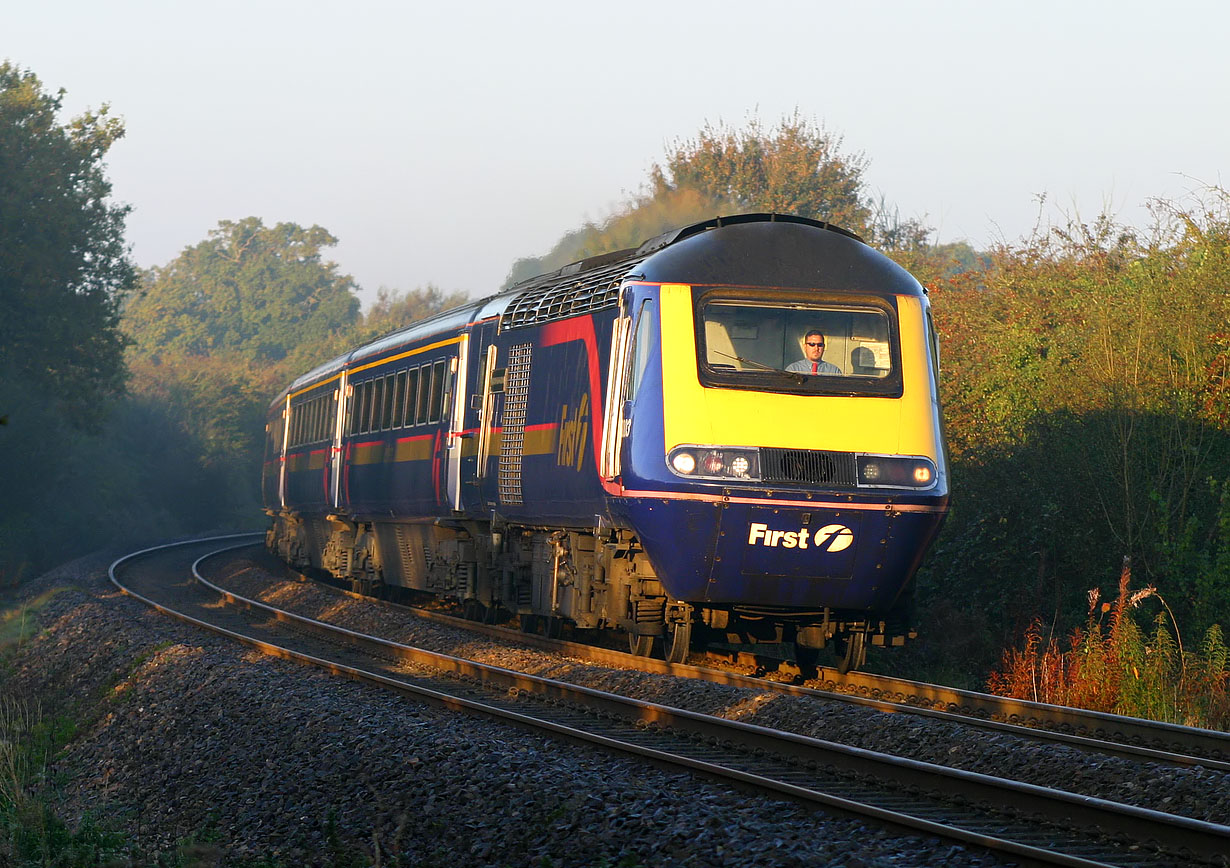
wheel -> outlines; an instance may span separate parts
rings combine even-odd
[[[842,643],[844,647],[844,652],[836,667],[838,672],[843,675],[860,668],[865,661],[866,647],[865,643],[866,633],[851,633],[846,636]]]
[[[664,644],[663,651],[666,662],[673,664],[679,664],[685,662],[689,655],[691,645],[692,625],[690,621],[666,625],[667,632],[664,638]]]
[[[562,636],[564,623],[564,618],[557,616],[547,616],[542,619],[544,626],[544,634],[546,638],[556,640]]]
[[[538,616],[530,614],[521,614],[519,617],[519,624],[521,632],[529,634],[533,634],[538,632]]]
[[[630,653],[636,656],[646,657],[650,656],[653,646],[653,641],[654,637],[651,635],[640,635],[629,632],[628,635]]]
[[[477,599],[471,598],[463,601],[463,617],[467,620],[478,622],[484,622],[487,608]]]

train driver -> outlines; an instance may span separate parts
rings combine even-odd
[[[792,372],[808,374],[841,374],[840,369],[835,365],[822,359],[824,353],[825,341],[824,333],[817,329],[810,329],[804,337],[804,349],[805,358],[790,364],[785,370]]]

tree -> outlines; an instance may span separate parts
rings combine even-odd
[[[249,217],[237,222],[221,221],[205,241],[188,248],[166,266],[147,271],[141,293],[133,298],[124,311],[124,325],[135,340],[137,355],[150,358],[164,353],[204,356],[223,351],[234,352],[249,360],[280,361],[303,343],[330,343],[355,324],[359,307],[351,277],[338,273],[336,264],[322,260],[322,251],[338,241],[319,225],[305,229],[291,222],[266,228],[258,217]]]
[[[120,300],[135,283],[136,275],[124,238],[124,224],[130,207],[110,202],[111,187],[102,162],[108,150],[124,133],[122,121],[108,116],[107,106],[62,124],[57,121],[64,93],[48,94],[35,74],[7,62],[0,63],[0,378],[53,396],[60,409],[78,424],[96,422],[106,405],[106,399],[123,391],[125,376],[123,357],[125,341],[117,327]]]
[[[544,256],[521,258],[515,262],[505,282],[505,286],[554,270],[575,261],[604,253],[636,247],[642,242],[672,229],[691,224],[731,210],[705,195],[690,189],[664,191],[631,203],[601,224],[590,223],[568,233]]]
[[[694,140],[677,141],[664,166],[655,164],[650,173],[653,195],[688,188],[737,211],[767,211],[793,214],[834,223],[855,232],[866,233],[872,222],[873,210],[865,194],[863,177],[867,163],[862,154],[844,155],[840,152],[841,140],[795,114],[782,120],[773,132],[766,132],[754,117],[745,129],[706,125]]]
[[[860,154],[843,154],[840,139],[794,113],[769,131],[755,118],[743,129],[706,125],[694,139],[677,141],[669,150],[665,162],[651,167],[648,192],[629,202],[601,224],[592,222],[565,235],[547,255],[516,260],[506,281],[506,286],[583,258],[635,246],[662,232],[721,214],[744,212],[785,213],[830,222],[857,233],[873,244],[894,254],[925,254],[931,229],[916,220],[904,219],[881,198],[873,200],[864,183],[867,160]]]
[[[460,305],[468,300],[468,294],[458,291],[448,293],[429,283],[426,287],[403,292],[382,287],[378,290],[377,299],[363,315],[357,327],[355,343],[365,341],[405,327],[414,322]]]

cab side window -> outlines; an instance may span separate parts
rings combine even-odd
[[[658,321],[655,307],[651,299],[647,299],[642,302],[636,321],[631,350],[628,355],[630,367],[626,390],[625,399],[631,399],[635,397],[644,378],[650,359],[658,350]]]

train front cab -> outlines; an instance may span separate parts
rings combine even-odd
[[[946,511],[948,488],[937,396],[938,356],[926,297],[913,279],[914,292],[833,292],[748,286],[634,285],[627,287],[622,313],[623,380],[615,384],[606,475],[621,478],[626,514],[670,599],[675,618],[692,618],[734,638],[795,642],[802,654],[835,638],[848,666],[860,664],[864,643],[900,645],[910,633],[911,580]],[[824,341],[823,360],[839,368],[836,374],[787,371],[792,362],[804,359],[804,340]]]

